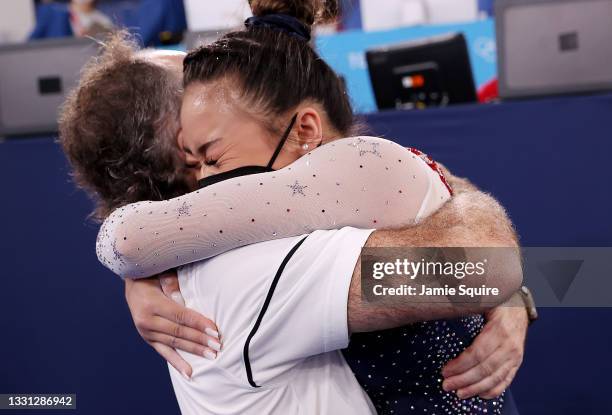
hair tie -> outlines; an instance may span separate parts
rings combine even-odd
[[[248,28],[255,27],[263,27],[268,28],[286,33],[291,36],[296,37],[307,42],[311,41],[311,30],[295,17],[284,14],[268,14],[270,15],[248,17],[245,22],[245,26]]]

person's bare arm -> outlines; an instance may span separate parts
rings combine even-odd
[[[418,247],[509,247],[516,248],[515,255],[508,255],[508,249],[489,258],[488,268],[496,279],[496,285],[504,295],[488,298],[484,301],[458,305],[450,301],[446,303],[408,300],[392,306],[386,303],[369,303],[362,299],[361,278],[361,262],[356,264],[349,293],[348,316],[350,332],[373,331],[396,327],[416,322],[457,317],[484,312],[505,301],[520,287],[522,279],[521,263],[516,234],[503,208],[491,196],[479,191],[466,180],[454,177],[449,174],[448,179],[456,195],[439,210],[417,226],[398,230],[386,230],[373,232],[365,247],[404,247],[403,252],[410,254],[410,249]],[[462,283],[469,285],[477,282],[477,279],[465,278]],[[401,276],[402,282],[406,282],[405,277]]]

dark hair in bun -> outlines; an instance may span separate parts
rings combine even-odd
[[[311,100],[320,104],[324,109],[332,127],[340,134],[347,136],[351,134],[354,123],[352,108],[343,82],[329,66],[301,36],[293,36],[290,29],[276,27],[272,24],[247,24],[246,29],[229,33],[213,43],[199,48],[189,53],[184,62],[184,87],[196,82],[206,83],[225,79],[229,79],[236,83],[236,88],[258,113],[263,113],[273,126],[282,124],[278,117],[293,109],[306,100]],[[268,21],[280,16],[283,23],[293,18],[309,31],[313,24],[332,21],[338,15],[338,2],[334,0],[249,0],[255,19]]]
[[[271,14],[283,14],[292,16],[301,21],[304,25],[309,26],[320,23],[326,23],[335,20],[338,15],[339,8],[337,0],[249,0],[252,12],[254,16],[263,16]]]

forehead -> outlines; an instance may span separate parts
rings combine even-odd
[[[236,88],[236,85],[227,80],[216,80],[218,81],[203,83],[199,82],[195,82],[191,84],[185,89],[182,106],[183,112],[187,114],[201,114],[205,112],[224,113],[236,112],[241,109],[241,96],[239,92]]]

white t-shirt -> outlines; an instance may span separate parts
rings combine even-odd
[[[193,368],[192,381],[187,381],[170,366],[170,372],[176,396],[183,414],[373,414],[375,410],[367,395],[361,388],[339,350],[348,346],[347,302],[351,278],[361,250],[372,230],[345,228],[338,230],[316,231],[309,235],[269,241],[238,248],[210,259],[186,266],[179,270],[180,287],[187,306],[207,316],[216,322],[223,340],[223,348],[214,361],[188,353],[180,352]],[[290,259],[278,278],[277,271],[290,251],[306,237]],[[247,376],[247,365],[251,370],[251,376]]]

